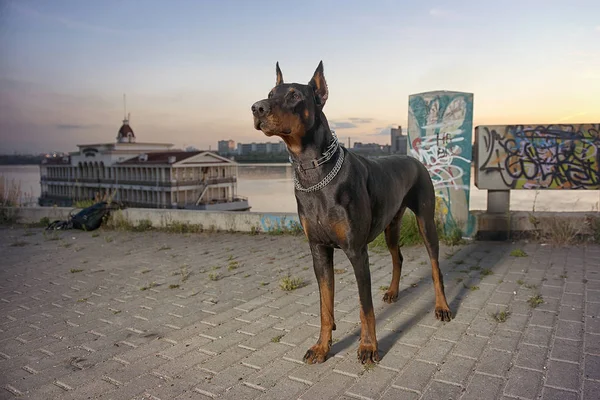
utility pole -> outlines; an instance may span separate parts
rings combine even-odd
[[[351,144],[351,137],[348,137],[348,147],[346,148],[350,149],[351,147],[350,148]]]

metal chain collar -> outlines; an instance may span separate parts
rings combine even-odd
[[[327,175],[323,180],[316,184],[307,188],[302,187],[297,177],[296,173],[294,169],[292,169],[295,186],[296,190],[303,192],[312,192],[317,191],[322,189],[326,186],[334,179],[341,168],[344,160],[344,152],[339,143],[334,133],[334,142],[336,146],[335,150],[329,154],[334,155],[339,148],[340,154],[338,158],[336,163],[331,171]]]

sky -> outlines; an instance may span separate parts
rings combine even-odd
[[[174,143],[177,147],[216,148],[217,140],[232,139],[238,142],[278,141],[254,130],[250,106],[265,97],[275,83],[275,63],[279,61],[286,82],[307,83],[322,59],[330,93],[324,111],[340,139],[389,144],[389,127],[407,124],[408,95],[433,90],[454,90],[474,93],[474,124],[549,123],[600,123],[600,2],[596,0],[441,1],[269,0],[112,0],[92,1],[70,0],[0,0],[0,153],[33,153],[51,151],[75,151],[78,144],[114,141],[124,115],[123,94],[127,94],[127,108],[138,141]]]

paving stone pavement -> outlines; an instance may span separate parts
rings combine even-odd
[[[317,340],[319,329],[319,298],[307,242],[303,237],[214,233],[181,235],[156,232],[71,231],[46,234],[40,229],[0,228],[0,398],[61,399],[386,399],[597,399],[600,387],[600,245],[555,248],[538,244],[477,242],[453,248],[442,247],[440,259],[448,298],[456,318],[450,324],[436,321],[433,314],[434,299],[427,254],[422,246],[402,249],[405,261],[399,301],[391,306],[381,302],[382,288],[391,280],[391,260],[387,252],[370,254],[381,363],[367,369],[355,359],[359,336],[358,294],[352,270],[344,254],[336,250],[336,286],[335,309],[337,326],[330,358],[322,365],[305,365],[301,361],[305,351]],[[280,290],[279,281],[288,274],[305,279],[307,285],[290,292]],[[533,309],[527,302],[539,293],[543,302]],[[509,256],[512,249],[525,250],[527,257]],[[504,310],[510,312],[503,323],[493,317]]]

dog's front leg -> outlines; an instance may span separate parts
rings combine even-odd
[[[371,280],[369,266],[369,261],[367,247],[356,250],[352,249],[344,249],[353,267],[358,287],[360,303],[361,337],[359,347],[357,353],[358,358],[363,364],[375,362],[379,361],[378,346],[376,335],[376,324],[371,291]]]
[[[306,353],[304,357],[304,361],[310,364],[324,362],[330,349],[332,341],[332,330],[336,330],[334,318],[334,282],[333,259],[333,248],[323,245],[311,244],[311,251],[313,259],[313,264],[315,273],[319,287],[320,297],[320,307],[321,327],[319,339]]]

